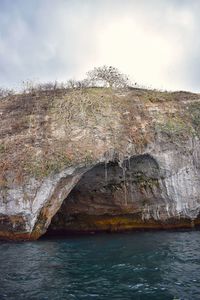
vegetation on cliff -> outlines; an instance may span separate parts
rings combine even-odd
[[[188,137],[199,136],[200,120],[200,108],[199,95],[186,92],[165,92],[140,88],[130,84],[127,77],[114,68],[105,66],[101,68],[97,68],[90,72],[85,80],[81,81],[70,80],[65,84],[51,83],[35,85],[28,83],[22,92],[15,93],[14,91],[0,89],[0,112],[1,116],[0,141],[0,186],[6,188],[7,185],[22,182],[29,177],[42,178],[48,176],[51,172],[56,172],[67,166],[78,164],[87,164],[95,161],[102,157],[106,157],[106,153],[113,149],[123,156],[144,151],[146,146],[150,144],[157,138],[170,141],[180,146]]]

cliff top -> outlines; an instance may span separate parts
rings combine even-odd
[[[187,92],[164,92],[134,88],[121,89],[101,88],[94,88],[42,90],[34,90],[30,92],[5,96],[0,99],[0,113],[1,117],[0,124],[0,187],[6,187],[9,182],[22,182],[28,177],[42,178],[67,166],[77,164],[94,162],[106,157],[111,149],[125,156],[131,154],[144,152],[153,141],[158,138],[164,142],[169,141],[179,148],[190,136],[198,136],[200,131],[200,95]]]

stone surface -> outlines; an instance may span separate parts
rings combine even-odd
[[[94,167],[83,175],[80,180],[64,201],[61,207],[57,213],[53,218],[50,226],[48,232],[54,234],[68,232],[91,232],[104,230],[109,231],[119,231],[127,229],[143,229],[147,228],[151,229],[184,228],[190,228],[200,223],[199,212],[200,208],[199,193],[200,193],[198,169],[194,167],[193,157],[188,156],[184,157],[182,156],[178,157],[174,152],[167,153],[163,152],[152,155],[146,154],[132,157],[124,161],[121,166],[116,162],[111,162],[107,164],[102,163]]]

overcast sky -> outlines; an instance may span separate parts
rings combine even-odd
[[[0,0],[0,86],[13,87],[19,86],[23,80],[46,81],[64,81],[70,78],[82,78],[86,72],[95,66],[110,65],[118,68],[140,84],[155,88],[175,90],[188,90],[200,92],[200,0],[194,0]]]

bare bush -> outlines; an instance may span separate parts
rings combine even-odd
[[[129,83],[129,79],[128,76],[125,75],[120,72],[117,68],[110,66],[105,66],[105,65],[101,67],[96,67],[92,70],[87,73],[87,78],[91,85],[92,84],[94,86],[99,86],[115,88],[127,87]]]
[[[92,70],[86,73],[86,78],[82,80],[69,79],[67,82],[56,82],[58,81],[50,82],[38,83],[32,80],[22,81],[22,87],[17,91],[0,88],[0,98],[6,97],[15,93],[28,94],[36,95],[41,92],[47,93],[51,92],[55,93],[60,92],[66,93],[67,89],[82,90],[94,87],[105,87],[118,88],[133,87],[129,80],[128,76],[123,74],[116,68],[112,66],[104,66],[100,67],[96,67]]]
[[[50,82],[37,84],[35,87],[36,90],[41,91],[55,91],[55,90],[60,88],[60,87],[57,81],[53,82]]]
[[[32,93],[34,90],[34,86],[35,86],[34,82],[30,80],[25,80],[27,81],[22,81],[22,92],[26,94],[27,93]]]
[[[23,81],[23,85],[22,92],[25,93],[33,93],[40,92],[55,91],[61,89],[65,89],[66,87],[64,83],[58,83],[57,81],[53,82],[39,83],[35,83],[32,81]]]
[[[14,94],[14,90],[10,89],[0,88],[0,98],[2,98],[10,96]]]
[[[80,89],[87,88],[91,86],[90,82],[91,81],[87,79],[79,80],[78,80],[71,79],[67,81],[67,88],[74,89]]]

